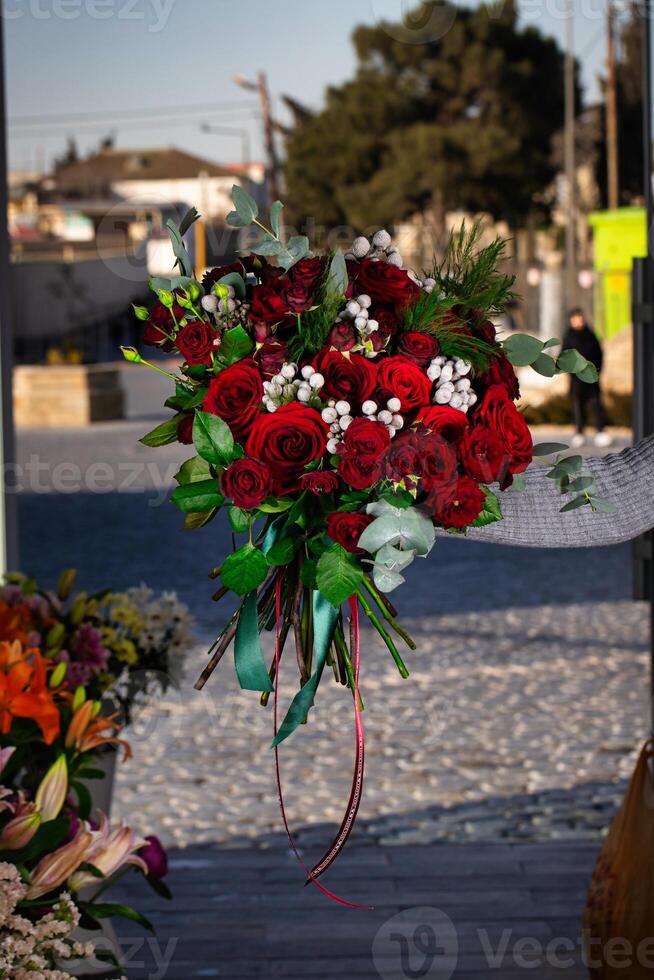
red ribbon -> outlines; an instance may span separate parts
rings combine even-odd
[[[355,710],[357,737],[357,763],[349,808],[336,840],[320,866],[328,856],[330,862],[321,868],[320,874],[331,864],[344,845],[353,825],[361,796],[361,786],[363,778],[363,728],[360,716],[358,684],[359,658],[359,628],[357,599],[353,597],[350,601],[355,639]],[[291,848],[310,881],[325,895],[336,903],[355,909],[370,909],[372,907],[351,902],[338,896],[320,883],[314,871],[309,869],[302,858],[291,833],[284,805],[279,756],[279,747],[275,745],[276,779],[281,815]],[[276,737],[278,729],[278,704],[281,620],[282,616],[282,574],[277,577],[275,597],[276,617],[275,680],[274,703],[274,732]],[[343,838],[343,830],[347,825],[347,832]],[[355,806],[352,813],[353,802]]]

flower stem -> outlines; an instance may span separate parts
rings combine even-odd
[[[397,666],[401,676],[406,679],[410,674],[392,639],[388,634],[377,616],[372,609],[362,589],[358,589],[356,594],[366,615],[387,646]]]
[[[343,631],[342,622],[339,622],[334,634],[334,641],[339,654],[343,661],[348,681],[348,687],[351,689],[353,696],[356,688],[353,666]],[[359,701],[360,709],[364,711],[364,705],[360,694]]]
[[[384,598],[371,581],[366,578],[364,582],[366,589],[374,599],[381,612],[384,619],[389,625],[404,641],[411,650],[416,650],[417,646],[414,640],[394,618],[390,610],[384,601]]]

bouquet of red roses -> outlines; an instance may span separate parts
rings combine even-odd
[[[478,226],[453,235],[445,256],[422,278],[407,270],[387,231],[356,239],[349,252],[312,256],[306,237],[283,238],[280,202],[271,207],[268,226],[262,222],[255,200],[235,186],[229,223],[236,227],[259,226],[264,236],[247,256],[196,279],[182,238],[198,214],[190,212],[179,227],[168,225],[181,273],[170,280],[150,282],[159,299],[154,309],[135,308],[145,327],[143,341],[184,359],[167,405],[175,414],[141,440],[151,447],[177,440],[194,446],[194,454],[180,469],[172,500],[186,515],[186,527],[202,528],[225,507],[232,530],[244,540],[212,574],[222,582],[216,598],[232,590],[243,602],[217,638],[197,687],[201,687],[234,639],[236,670],[242,688],[259,691],[264,705],[273,691],[288,637],[293,635],[300,687],[279,728],[275,719],[275,748],[307,718],[326,666],[352,694],[356,716],[357,767],[348,811],[333,846],[309,874],[313,880],[327,868],[346,840],[358,807],[363,769],[363,741],[358,684],[360,610],[380,635],[404,678],[409,676],[395,638],[416,649],[385,595],[403,582],[402,570],[432,549],[438,528],[455,533],[502,519],[499,491],[517,483],[532,459],[532,438],[514,403],[520,392],[513,364],[531,364],[545,376],[567,369],[590,381],[595,369],[573,350],[556,359],[545,350],[554,344],[516,333],[501,342],[491,319],[512,295],[513,278],[500,271],[504,245],[500,239],[481,249]],[[265,664],[259,636],[264,629],[277,630],[276,656],[270,665]],[[134,348],[123,350],[128,360],[149,364]]]

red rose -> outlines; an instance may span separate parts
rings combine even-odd
[[[374,519],[369,515],[362,513],[348,513],[336,512],[328,515],[325,519],[327,534],[347,551],[354,554],[364,554],[363,550],[358,548],[358,540],[365,529]]]
[[[322,397],[348,401],[352,407],[359,407],[365,400],[369,399],[375,388],[377,373],[377,366],[360,354],[353,353],[346,356],[339,351],[324,349],[312,360],[316,371],[323,375],[325,383],[321,391]]]
[[[202,284],[206,292],[211,292],[213,285],[217,283],[227,275],[234,272],[238,274],[245,280],[248,273],[254,273],[259,278],[266,278],[268,269],[278,272],[275,267],[268,266],[266,259],[256,255],[251,254],[232,263],[208,270],[204,273]]]
[[[400,399],[402,413],[406,414],[430,401],[432,383],[425,374],[414,362],[403,356],[392,356],[381,362],[378,369],[377,385],[385,398],[396,397]]]
[[[446,528],[462,528],[471,524],[482,511],[485,500],[485,494],[474,480],[464,475],[458,480],[453,497],[445,503],[439,500],[432,512],[433,519]]]
[[[308,490],[316,495],[320,495],[334,491],[338,487],[339,481],[337,475],[333,471],[319,470],[315,470],[304,474],[301,478],[301,484],[303,488]]]
[[[178,323],[185,318],[186,310],[174,303],[172,311],[158,301],[150,311],[149,317],[145,324],[142,337],[144,344],[162,346],[164,350],[170,351],[173,346],[171,339],[175,332],[175,321]]]
[[[328,344],[333,348],[342,352],[349,351],[356,345],[356,337],[352,323],[342,322],[334,325],[328,336]]]
[[[313,290],[309,287],[301,283],[296,283],[289,281],[285,283],[282,295],[288,309],[295,314],[299,314],[305,312],[315,305],[313,297]]]
[[[400,334],[397,343],[397,353],[406,357],[422,367],[428,367],[432,359],[438,355],[440,346],[436,338],[429,334],[418,331],[406,331]]]
[[[324,456],[329,431],[319,412],[308,406],[295,402],[281,407],[274,412],[258,416],[252,427],[246,446],[247,454],[268,464],[272,475],[273,493],[280,496],[298,489],[305,465]]]
[[[423,488],[427,490],[432,497],[439,495],[442,500],[450,499],[451,495],[454,490],[457,478],[457,458],[454,449],[443,437],[435,433],[421,435],[418,459],[419,472]]]
[[[470,476],[479,481],[489,483],[503,480],[507,472],[511,458],[507,451],[502,439],[497,432],[482,425],[476,425],[467,431],[458,446],[460,458],[465,470]]]
[[[419,289],[409,276],[407,272],[385,262],[363,259],[353,271],[356,279],[355,290],[358,294],[368,294],[374,302],[388,303],[401,307],[419,296]]]
[[[253,356],[260,367],[262,375],[265,379],[271,379],[274,375],[278,374],[285,361],[288,361],[288,351],[287,344],[272,337],[269,337],[262,343]]]
[[[494,385],[499,384],[505,386],[509,399],[516,400],[521,396],[519,382],[515,370],[504,353],[499,353],[491,359],[486,372],[475,379],[473,385],[478,395],[483,396],[487,389]]]
[[[179,421],[177,427],[177,438],[180,443],[186,445],[191,445],[193,442],[193,425],[195,412],[185,414]]]
[[[495,431],[501,439],[510,459],[509,470],[513,474],[523,472],[531,464],[533,453],[533,439],[524,418],[509,398],[504,385],[496,385],[489,387],[483,402],[475,414],[475,420]]]
[[[416,418],[431,431],[439,434],[450,443],[456,443],[462,438],[469,426],[469,421],[466,413],[448,406],[430,405],[419,409]]]
[[[249,315],[250,319],[255,322],[262,322],[266,324],[273,324],[281,321],[290,313],[290,307],[284,289],[280,287],[281,279],[276,279],[268,284],[253,287]]]
[[[386,426],[382,423],[363,418],[358,418],[353,421],[345,432],[342,447],[342,456],[338,468],[339,473],[344,480],[355,489],[366,489],[379,481],[383,473],[383,460],[390,446],[391,439]]]
[[[247,357],[222,371],[210,381],[207,393],[202,404],[204,411],[218,416],[226,422],[237,440],[244,439],[259,414],[263,395],[263,386],[260,371],[255,361]]]
[[[212,356],[217,348],[220,341],[220,334],[207,323],[200,321],[191,321],[178,332],[175,342],[180,352],[189,366],[204,364],[210,365],[212,361]]]
[[[255,459],[242,458],[233,462],[222,474],[220,479],[221,489],[225,497],[231,499],[235,505],[245,510],[251,510],[257,507],[271,494],[272,486],[271,473],[268,465]]]
[[[497,331],[493,323],[489,319],[479,320],[473,322],[473,330],[474,334],[489,343],[494,343]]]
[[[294,285],[302,286],[309,290],[313,290],[317,286],[325,268],[325,260],[319,257],[304,258],[298,262],[289,270],[288,277]]]
[[[399,434],[393,439],[384,461],[384,473],[388,479],[398,483],[411,476],[418,477],[420,470],[420,438],[418,433],[413,431],[406,431]]]

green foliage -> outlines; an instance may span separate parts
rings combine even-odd
[[[246,357],[251,353],[254,348],[254,343],[246,331],[242,326],[237,326],[224,332],[221,344],[218,350],[217,360],[221,366],[229,366]]]
[[[472,527],[482,527],[494,523],[503,519],[501,506],[498,496],[487,487],[482,487],[486,494],[484,506],[481,512],[472,523]]]
[[[244,533],[248,532],[252,523],[252,518],[247,512],[240,508],[232,505],[228,510],[228,517],[233,533]]]
[[[333,606],[338,607],[356,592],[363,579],[363,571],[360,564],[353,555],[348,552],[339,545],[335,544],[322,554],[317,563],[316,574],[316,584],[319,591]]]
[[[317,305],[298,317],[298,331],[289,339],[289,356],[294,360],[300,360],[303,355],[315,353],[323,347],[332,328],[343,306],[343,290],[335,288],[335,280],[328,274],[318,293]]]
[[[530,366],[539,373],[547,377],[552,377],[557,374],[566,373],[573,374],[582,381],[588,383],[598,382],[598,373],[596,367],[576,350],[564,350],[556,359],[544,353],[546,349],[557,344],[557,340],[549,340],[545,342],[526,334],[516,333],[508,336],[502,343],[503,351],[514,366]]]
[[[434,290],[449,297],[468,310],[478,310],[487,315],[500,312],[515,295],[513,288],[516,276],[504,274],[500,268],[506,250],[506,241],[499,237],[485,247],[480,247],[482,224],[476,221],[470,229],[463,222],[458,232],[453,232],[450,236],[444,256],[441,262],[435,262],[432,272],[436,285]]]
[[[223,564],[221,574],[221,579],[224,585],[240,596],[244,596],[260,586],[265,579],[268,572],[268,564],[264,555],[253,544],[249,543],[227,557]]]
[[[194,418],[193,429],[193,443],[199,455],[208,462],[214,465],[224,466],[229,464],[235,456],[235,445],[231,431],[226,423],[216,415],[208,413],[197,411]]]
[[[173,491],[172,500],[177,507],[185,513],[202,513],[222,506],[224,499],[219,490],[218,480],[209,479],[180,485]]]
[[[150,447],[160,447],[177,441],[178,437],[178,428],[179,422],[182,416],[178,414],[158,425],[139,440],[144,445]]]
[[[547,473],[547,477],[553,480],[556,487],[562,495],[569,493],[573,495],[571,499],[561,507],[561,512],[569,512],[588,505],[593,512],[614,513],[617,509],[614,503],[601,497],[593,475],[589,470],[584,469],[584,460],[579,454],[568,457],[560,457],[559,454],[562,444],[543,444],[535,448],[540,456],[550,455],[545,451],[553,447],[553,452],[558,454],[552,469]]]

